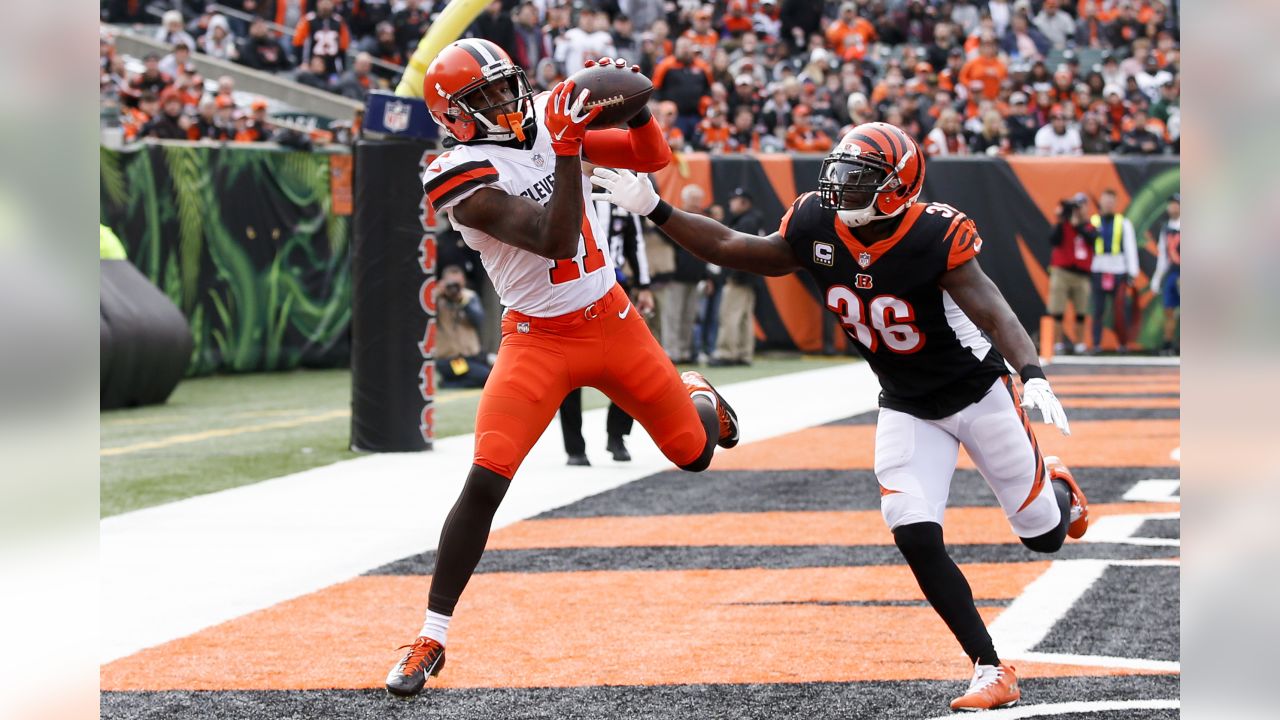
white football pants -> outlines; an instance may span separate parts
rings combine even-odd
[[[875,471],[882,493],[882,515],[891,529],[908,523],[931,522],[941,524],[961,444],[993,491],[1017,536],[1030,539],[1057,527],[1062,517],[1027,415],[1020,405],[1019,394],[1007,375],[995,383],[981,400],[950,416],[936,420],[924,420],[902,412],[880,408],[876,436]]]

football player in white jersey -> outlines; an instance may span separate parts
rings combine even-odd
[[[447,628],[458,599],[482,555],[494,514],[519,466],[571,388],[595,386],[643,425],[663,453],[680,468],[698,472],[709,465],[715,446],[732,447],[738,443],[738,424],[732,410],[698,372],[679,375],[616,280],[605,233],[589,204],[590,186],[583,176],[583,159],[599,165],[651,172],[665,166],[672,158],[661,129],[646,108],[628,122],[628,129],[586,129],[600,110],[586,108],[588,92],[575,94],[572,81],[561,82],[550,92],[534,96],[521,68],[492,42],[467,38],[450,44],[433,60],[424,77],[424,97],[434,119],[458,145],[436,159],[424,174],[424,190],[435,211],[448,214],[468,245],[478,251],[504,305],[501,348],[477,409],[474,465],[442,531],[423,629],[385,680],[389,693],[411,696],[444,667]],[[604,57],[599,62],[617,73],[639,71]]]

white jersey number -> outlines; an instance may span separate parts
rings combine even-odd
[[[904,354],[914,353],[923,346],[924,336],[911,322],[914,318],[914,312],[910,304],[900,298],[888,295],[874,297],[865,309],[862,301],[848,286],[838,285],[829,288],[826,299],[826,307],[839,316],[842,325],[848,333],[873,352],[877,350],[881,341],[893,352]]]

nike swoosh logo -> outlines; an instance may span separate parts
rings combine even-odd
[[[627,308],[623,311],[618,313],[618,317],[621,319],[625,319],[629,313],[633,305],[628,304]]]

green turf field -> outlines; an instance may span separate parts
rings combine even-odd
[[[182,381],[166,405],[101,413],[101,515],[106,516],[251,483],[360,456],[349,449],[350,372],[346,370],[310,370],[298,372],[207,377]],[[781,356],[762,356],[750,367],[704,368],[704,373],[713,382],[722,384],[851,362],[848,358]],[[479,390],[444,390],[437,397],[436,426],[438,438],[472,432]],[[584,398],[584,409],[603,407],[607,401],[602,394],[590,389]]]

